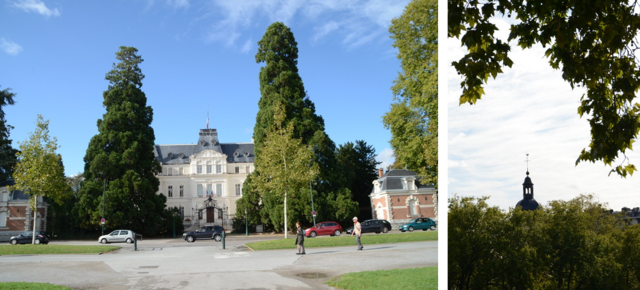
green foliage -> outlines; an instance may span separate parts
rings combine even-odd
[[[275,126],[270,128],[263,140],[263,147],[260,155],[256,155],[255,166],[261,171],[256,180],[256,186],[265,192],[262,197],[269,210],[269,217],[276,230],[281,230],[280,225],[291,226],[296,222],[295,218],[285,220],[286,212],[285,212],[287,197],[293,200],[297,199],[295,188],[304,188],[317,175],[317,166],[309,166],[313,155],[311,148],[302,144],[302,140],[295,138],[293,124],[284,125],[284,113],[283,106],[277,104],[274,111]],[[283,212],[283,215],[278,214]]]
[[[49,122],[44,120],[41,115],[38,115],[36,130],[32,132],[28,139],[23,142],[19,142],[20,152],[16,153],[18,161],[14,169],[13,177],[15,185],[11,186],[11,190],[20,190],[27,193],[31,196],[30,206],[32,210],[36,210],[36,200],[38,196],[43,196],[48,198],[59,204],[69,196],[71,192],[70,188],[65,179],[61,156],[55,152],[58,147],[56,137],[50,137],[48,128]]]
[[[291,139],[298,140],[299,146],[308,148],[313,151],[306,160],[301,161],[299,170],[306,166],[305,172],[317,171],[313,184],[314,200],[314,208],[318,213],[318,218],[332,219],[335,215],[332,207],[327,199],[330,194],[341,195],[347,194],[340,180],[340,174],[336,169],[335,145],[324,131],[324,119],[316,114],[313,102],[308,98],[298,71],[297,64],[298,50],[296,41],[290,29],[280,22],[275,22],[269,26],[259,44],[256,62],[265,64],[260,70],[259,74],[261,95],[253,136],[255,144],[256,162],[256,170],[249,175],[243,186],[243,197],[236,202],[237,210],[241,212],[248,208],[249,214],[248,220],[251,225],[262,224],[268,229],[281,230],[284,219],[284,191],[275,192],[272,186],[263,187],[264,182],[272,176],[264,172],[262,167],[274,165],[273,161],[263,162],[257,159],[262,158],[264,150],[270,150],[266,143],[267,133],[286,129]],[[293,182],[287,188],[287,192],[296,198],[289,200],[287,212],[292,214],[288,217],[288,226],[298,221],[306,224],[312,220],[309,186],[309,179],[305,182]],[[282,114],[282,120],[278,125],[274,116]],[[353,203],[348,203],[349,211],[357,210]],[[276,106],[280,106],[281,113],[276,114]]]
[[[56,285],[48,283],[24,282],[0,282],[0,289],[24,290],[66,290],[71,288],[64,286]]]
[[[420,232],[389,234],[363,234],[362,241],[368,245],[379,244],[399,243],[404,242],[434,241],[438,240],[438,231],[418,231]],[[304,244],[306,248],[317,248],[343,246],[350,246],[355,245],[355,240],[354,236],[346,235],[343,231],[343,235],[324,238],[305,238]],[[295,245],[292,242],[293,239],[288,239],[284,239],[272,240],[248,243],[245,245],[253,250],[295,249]]]
[[[24,245],[10,245],[9,244],[0,246],[0,256],[5,255],[29,255],[58,254],[94,254],[110,252],[122,248],[118,246],[109,246],[97,245],[93,246],[73,245],[56,245],[52,244],[42,245],[32,245],[28,244]]]
[[[378,178],[376,167],[381,163],[375,160],[376,155],[373,146],[367,145],[365,141],[361,140],[357,140],[355,144],[350,142],[339,146],[336,151],[336,167],[340,174],[341,182],[353,195],[353,200],[357,202],[360,208],[359,213],[355,214],[364,220],[372,218],[372,213],[371,204],[369,196],[372,192],[373,186],[372,182]],[[345,222],[350,222],[352,217],[347,216]],[[335,200],[330,198],[329,200]]]
[[[460,38],[468,53],[459,60],[452,63],[459,74],[463,76],[460,104],[466,103],[475,104],[484,94],[484,86],[490,76],[495,79],[504,66],[511,67],[513,63],[509,57],[510,45],[494,37],[497,27],[490,19],[498,13],[518,20],[512,25],[507,42],[515,39],[523,50],[538,43],[547,48],[546,55],[552,68],[562,70],[562,78],[572,86],[584,87],[588,92],[581,97],[578,113],[581,117],[586,114],[591,127],[591,141],[588,149],[583,149],[575,163],[586,161],[594,162],[601,161],[609,167],[621,152],[624,157],[622,163],[611,170],[621,176],[632,175],[636,168],[628,162],[625,152],[631,149],[640,129],[640,104],[635,100],[640,84],[640,71],[637,66],[635,55],[637,43],[634,39],[640,30],[640,15],[635,12],[637,2],[617,1],[559,1],[555,0],[539,1],[504,0],[477,1],[453,0],[448,2],[448,36]]]
[[[394,40],[393,46],[397,48],[402,70],[395,81],[392,90],[397,102],[392,104],[390,111],[383,116],[383,120],[385,127],[391,130],[392,138],[390,142],[398,162],[419,175],[424,183],[437,185],[438,159],[438,73],[437,0],[413,0],[406,8],[402,16],[393,20],[390,28],[391,36]]]
[[[633,261],[637,264],[640,252],[637,242],[640,237],[640,225],[628,226],[622,217],[610,214],[602,205],[594,201],[592,195],[582,195],[569,201],[552,201],[547,206],[535,211],[523,211],[519,208],[502,211],[496,207],[489,207],[486,203],[487,197],[479,198],[453,196],[450,200],[448,245],[449,283],[450,289],[639,289],[638,270]]]
[[[96,229],[100,227],[99,222],[104,213],[108,229],[127,228],[139,233],[152,236],[166,230],[167,220],[171,219],[165,210],[166,198],[158,193],[159,182],[156,176],[162,168],[153,155],[155,135],[150,125],[153,118],[153,109],[146,105],[147,101],[145,94],[140,88],[144,77],[138,65],[144,60],[137,54],[137,48],[121,46],[115,57],[121,62],[113,65],[113,70],[106,74],[106,79],[110,81],[109,87],[103,94],[106,112],[97,123],[99,133],[91,139],[84,159],[85,163],[84,180],[78,194],[79,200],[74,209],[74,214],[78,217],[79,226],[86,229]],[[102,193],[106,182],[105,199]]]
[[[17,160],[16,155],[17,151],[12,146],[12,140],[9,138],[10,132],[13,128],[13,126],[7,124],[5,118],[5,113],[3,107],[14,104],[15,93],[10,92],[11,88],[0,90],[0,182],[5,181],[11,178],[12,172]]]
[[[425,267],[423,268],[417,268],[371,271],[355,272],[341,275],[326,282],[331,286],[340,289],[356,290],[359,289],[381,289],[385,290],[394,289],[402,290],[407,289],[438,289],[438,267]]]

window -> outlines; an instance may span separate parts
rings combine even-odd
[[[180,197],[184,197],[184,185],[180,185],[179,188],[179,195]]]
[[[207,196],[211,196],[213,195],[212,184],[207,184],[207,193],[206,191]]]
[[[250,172],[250,168],[252,168],[250,166],[246,166],[246,170],[245,168],[247,174],[251,173]]]
[[[216,173],[222,173],[222,166],[220,165],[216,165]]]
[[[235,190],[236,196],[241,196],[241,184],[235,184]]]
[[[235,172],[236,174],[240,173],[240,167],[238,166],[235,167]]]
[[[183,167],[180,167],[179,170],[179,175],[183,175],[184,174],[183,169]]]
[[[222,184],[216,184],[216,188],[217,196],[221,196],[222,194]]]
[[[173,197],[173,189],[172,185],[169,185],[168,188],[168,197]]]
[[[212,165],[206,165],[206,169],[208,174],[212,173]]]
[[[408,201],[410,202],[408,203],[410,215],[416,215],[416,201],[413,199]]]
[[[202,184],[198,184],[197,187],[197,195],[198,197],[202,197],[203,195],[203,186]]]
[[[197,165],[197,174],[202,174],[202,165]]]

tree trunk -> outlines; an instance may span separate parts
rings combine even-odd
[[[37,210],[37,195],[35,195],[33,196],[34,200],[33,217],[33,227],[32,240],[32,244],[35,244],[36,234],[36,228]]]

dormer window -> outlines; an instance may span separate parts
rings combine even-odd
[[[239,155],[239,154],[237,151],[233,153],[233,155],[236,159]]]
[[[246,157],[250,156],[249,155],[249,152],[245,152],[244,155]]]
[[[168,158],[169,160],[173,159],[174,156],[172,152],[169,152],[168,154]]]
[[[184,153],[179,153],[179,155],[178,155],[180,159],[183,159],[184,157]]]

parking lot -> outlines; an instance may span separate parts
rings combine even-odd
[[[261,236],[229,236],[225,242],[226,249],[222,249],[222,243],[209,240],[199,240],[190,244],[179,238],[175,239],[141,240],[138,244],[138,251],[134,251],[134,245],[119,243],[122,249],[102,255],[52,255],[0,256],[0,282],[18,281],[45,282],[68,286],[75,289],[331,289],[324,282],[340,274],[363,271],[437,266],[437,241],[372,245],[366,245],[367,234],[363,236],[364,251],[356,251],[355,242],[353,247],[307,248],[307,255],[299,256],[292,250],[251,251],[243,245],[248,242],[282,238],[282,236],[265,235]],[[98,245],[97,241],[52,241],[52,244]]]

